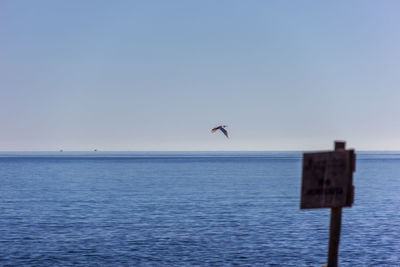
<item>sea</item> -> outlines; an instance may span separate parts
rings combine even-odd
[[[300,199],[302,163],[303,152],[92,152],[0,152],[0,266],[320,266],[327,263],[329,235],[330,209],[300,210]],[[355,198],[353,206],[343,209],[339,256],[339,266],[400,266],[400,152],[357,152],[356,170],[354,174]]]

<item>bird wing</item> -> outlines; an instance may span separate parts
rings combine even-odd
[[[220,129],[224,134],[227,138],[229,138],[228,133],[224,128],[220,127]]]
[[[221,126],[217,126],[219,127],[212,128],[211,132],[214,133],[215,133],[215,131],[219,129]]]

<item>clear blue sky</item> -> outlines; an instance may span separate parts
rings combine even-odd
[[[60,150],[243,150],[295,150],[332,148],[334,139],[346,140],[349,146],[361,150],[400,150],[400,1],[394,1],[198,1],[84,1],[0,0],[0,151]],[[211,134],[209,129],[221,123],[227,124],[231,137],[228,141],[221,133]]]

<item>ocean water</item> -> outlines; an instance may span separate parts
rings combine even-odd
[[[329,209],[300,210],[301,162],[302,152],[251,152],[113,153],[99,152],[77,153],[4,153],[0,153],[0,266],[265,266],[320,266],[326,262],[329,233]],[[400,266],[400,153],[358,152],[354,182],[356,190],[354,207],[343,209],[342,226],[339,260],[341,266]]]

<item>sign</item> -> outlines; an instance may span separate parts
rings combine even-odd
[[[346,150],[343,149],[330,152],[308,153],[304,153],[303,158],[302,180],[301,199],[301,209],[323,208],[342,207],[348,207],[352,205],[354,197],[353,177],[353,173],[355,169],[355,157],[354,150]]]

